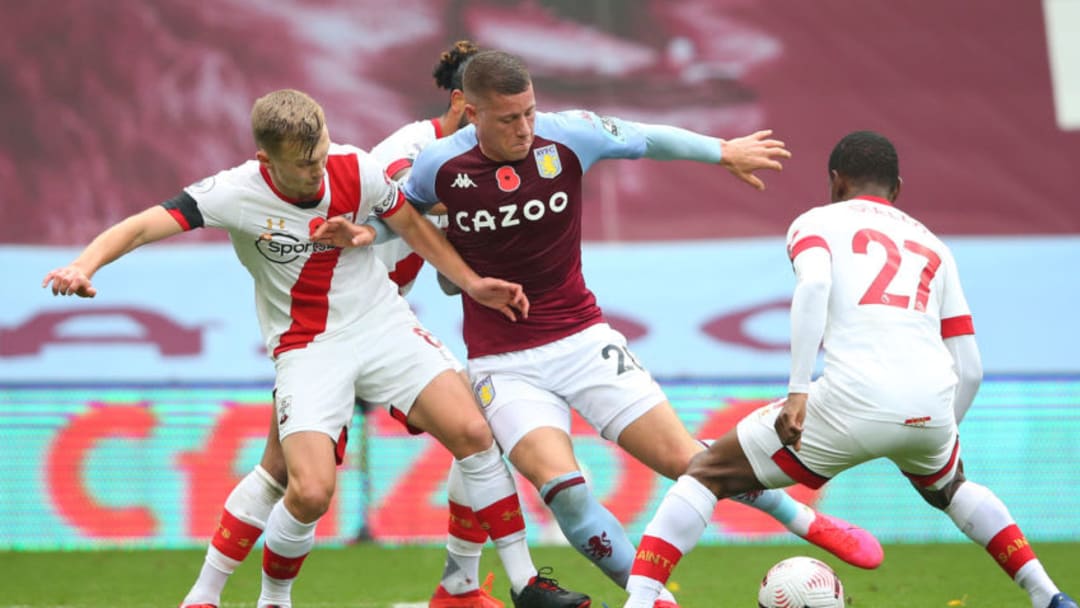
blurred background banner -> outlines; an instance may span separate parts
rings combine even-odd
[[[272,381],[273,371],[254,318],[251,280],[227,244],[175,245],[153,244],[100,271],[94,279],[100,295],[93,299],[56,298],[38,286],[47,269],[63,265],[79,253],[77,248],[0,246],[0,266],[18,288],[8,295],[0,312],[0,382],[97,382],[105,379],[137,382]],[[789,302],[794,281],[783,237],[624,244],[592,243],[585,246],[582,267],[610,323],[627,336],[636,355],[653,374],[663,377],[784,378],[788,372]],[[1080,373],[1080,358],[1074,353],[1080,333],[1080,316],[1075,313],[1080,291],[1074,270],[1080,263],[1080,236],[1026,237],[954,237],[947,239],[958,261],[986,371],[1001,374]],[[464,360],[460,300],[442,295],[430,267],[425,267],[408,299],[422,322]]]
[[[440,114],[447,100],[429,76],[440,52],[459,37],[522,55],[531,67],[541,111],[586,108],[635,120],[670,123],[726,138],[772,127],[796,155],[780,175],[769,175],[767,193],[758,194],[714,168],[688,163],[602,163],[590,173],[584,230],[590,240],[660,240],[777,235],[806,206],[826,198],[826,156],[837,139],[852,129],[876,129],[895,141],[903,161],[904,207],[941,234],[1074,234],[1080,232],[1077,111],[1080,100],[1075,0],[904,0],[772,0],[402,0],[392,5],[371,0],[302,1],[68,0],[3,3],[0,79],[5,126],[0,132],[0,177],[5,185],[0,213],[0,242],[63,245],[86,242],[103,227],[175,194],[180,187],[254,156],[248,116],[253,99],[275,88],[305,89],[324,104],[334,140],[369,148],[403,123]],[[223,238],[207,230],[192,238]]]
[[[855,129],[877,129],[897,143],[905,182],[898,204],[943,237],[955,251],[989,376],[961,429],[968,468],[1000,494],[1033,540],[1078,538],[1077,504],[1055,489],[1079,486],[1075,437],[1080,428],[1080,321],[1075,311],[1080,297],[1080,0],[860,0],[679,0],[490,0],[308,1],[72,0],[26,3],[0,0],[0,183],[0,460],[0,548],[199,545],[206,542],[229,488],[257,461],[265,435],[273,370],[258,333],[251,283],[220,231],[202,230],[135,252],[94,277],[100,293],[94,300],[57,299],[38,287],[46,272],[71,260],[95,234],[126,216],[173,196],[184,186],[254,156],[248,113],[254,98],[278,87],[303,88],[325,105],[333,140],[369,148],[400,125],[442,113],[447,99],[430,77],[439,53],[460,37],[522,55],[531,67],[541,111],[580,108],[727,137],[771,127],[795,154],[782,173],[763,175],[769,189],[756,193],[715,166],[644,161],[599,163],[586,181],[584,273],[610,322],[628,336],[635,354],[663,382],[680,415],[700,437],[716,436],[751,408],[783,395],[788,366],[788,304],[793,280],[782,237],[792,218],[827,198],[826,157],[838,138]],[[445,530],[443,478],[449,455],[425,437],[407,437],[381,412],[358,415],[338,497],[319,533],[325,543],[368,537],[387,542],[438,541]],[[886,465],[879,463],[844,475],[818,495],[801,496],[890,540],[963,540]],[[666,487],[579,424],[580,455],[599,494],[636,536]],[[409,299],[427,326],[462,357],[459,302],[441,294],[427,268]],[[720,510],[708,537],[711,542],[787,542],[792,539],[733,505]],[[534,542],[559,540],[546,511],[529,489],[523,492]],[[388,510],[389,499],[416,509]]]
[[[171,387],[98,385],[82,387],[3,387],[0,409],[5,467],[0,472],[0,549],[89,548],[99,546],[180,547],[204,545],[215,529],[222,505],[232,487],[258,462],[271,413],[269,385],[219,385]],[[1031,541],[1075,540],[1080,534],[1080,494],[1060,491],[1080,485],[1080,449],[1073,438],[1080,432],[1080,378],[989,378],[962,427],[965,470],[991,487],[1008,505]],[[409,435],[381,409],[354,420],[336,497],[317,531],[322,542],[338,544],[358,539],[389,543],[444,543],[447,523],[445,484],[450,454],[430,437]],[[789,490],[796,498],[871,529],[884,542],[961,542],[965,537],[937,512],[926,506],[891,463],[880,461],[844,473],[818,493],[797,485]],[[657,477],[576,418],[573,426],[579,459],[596,495],[625,524],[632,537],[640,535],[671,482]],[[738,419],[782,394],[786,383],[660,379],[678,413],[698,438],[714,438],[731,429]],[[717,509],[704,542],[799,542],[772,519],[746,507],[725,501]],[[561,532],[538,496],[520,476],[518,482],[532,543],[561,542]]]

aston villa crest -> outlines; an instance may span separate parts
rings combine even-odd
[[[555,144],[551,144],[534,150],[534,156],[540,176],[547,179],[552,179],[559,175],[562,170],[561,161]]]
[[[495,396],[494,388],[491,376],[488,375],[475,385],[474,389],[478,400],[483,407],[486,407],[491,404]]]

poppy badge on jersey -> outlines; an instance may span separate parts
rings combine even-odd
[[[520,187],[521,181],[520,177],[512,166],[505,165],[500,167],[496,172],[496,178],[499,189],[504,192],[514,192]]]
[[[489,406],[492,402],[495,396],[495,393],[491,377],[490,375],[485,377],[475,385],[475,393],[478,400],[483,407]]]
[[[539,175],[544,178],[549,179],[553,179],[561,173],[562,168],[556,145],[553,144],[534,149],[534,157],[536,162]]]

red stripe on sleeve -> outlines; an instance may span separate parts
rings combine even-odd
[[[171,208],[167,209],[168,213],[174,218],[184,231],[190,231],[192,228],[188,221],[183,215],[179,209]]]
[[[407,158],[402,158],[389,163],[386,169],[386,173],[392,178],[400,171],[408,168],[412,166],[412,161]]]
[[[393,207],[386,212],[381,214],[380,217],[389,217],[393,215],[402,209],[406,202],[403,192],[399,189],[397,200]]]
[[[943,339],[964,335],[972,335],[975,333],[971,314],[963,316],[947,318],[941,320],[941,335]]]
[[[799,254],[808,249],[815,247],[821,247],[831,254],[831,252],[826,241],[822,237],[816,236],[807,236],[800,239],[789,247],[789,259],[794,260]]]

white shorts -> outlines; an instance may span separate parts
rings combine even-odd
[[[495,437],[504,452],[509,453],[525,434],[540,427],[556,427],[570,434],[571,407],[607,440],[615,442],[627,426],[667,399],[660,387],[629,351],[625,337],[604,323],[591,326],[571,336],[531,349],[469,359],[468,367],[472,385]]]
[[[421,391],[438,375],[447,370],[461,371],[462,365],[444,345],[425,330],[402,299],[397,298],[393,310],[378,316],[378,324],[356,324],[334,336],[312,342],[304,348],[287,351],[276,359],[275,403],[280,439],[298,431],[320,431],[337,442],[349,425],[356,399],[383,404],[395,418],[404,421]]]
[[[736,427],[739,442],[759,481],[767,488],[785,487],[797,483],[816,489],[841,472],[864,462],[882,457],[892,460],[906,476],[919,486],[932,490],[940,488],[954,477],[960,453],[957,429],[954,422],[928,427],[913,421],[909,424],[871,420],[845,415],[844,404],[832,398],[815,382],[810,391],[800,450],[782,445],[773,425],[785,400],[780,400],[760,408],[742,419]]]

